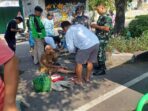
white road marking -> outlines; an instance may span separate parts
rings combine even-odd
[[[73,111],[86,111],[101,103],[106,100],[117,94],[130,87],[134,85],[139,82],[148,77],[148,72],[146,73],[145,73],[140,76],[139,76],[136,78],[128,82],[123,85],[118,87],[111,91],[99,97],[98,97],[95,99],[87,103],[82,106],[81,106]]]

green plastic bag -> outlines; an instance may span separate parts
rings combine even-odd
[[[139,100],[136,111],[142,111],[142,110],[144,106],[148,101],[148,93],[146,94]]]
[[[33,85],[36,92],[47,92],[51,91],[51,79],[45,74],[43,74],[37,77],[33,80]]]

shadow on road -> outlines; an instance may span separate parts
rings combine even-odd
[[[21,80],[18,93],[23,96],[30,105],[30,107],[26,110],[29,111],[71,111],[76,108],[98,97],[99,93],[104,93],[103,91],[105,87],[100,86],[104,83],[106,84],[106,81],[110,81],[118,84],[123,85],[127,82],[143,74],[144,73],[148,72],[148,67],[147,69],[148,63],[148,52],[144,53],[145,54],[137,55],[135,59],[137,61],[133,63],[127,62],[121,65],[107,70],[107,75],[97,77],[93,77],[93,81],[92,84],[88,84],[84,87],[74,86],[74,88],[66,91],[64,92],[58,92],[52,91],[51,93],[47,93],[39,94],[35,93],[32,88],[32,79],[36,76],[35,73],[37,70],[37,66],[33,65],[31,57],[30,57],[28,44],[24,44],[18,45],[17,50],[17,54],[20,60],[20,68],[26,72],[21,76]],[[61,57],[60,62],[65,62],[64,64],[70,68],[74,67],[74,55],[72,56],[66,55],[68,56]],[[147,93],[148,91],[148,90],[143,90],[139,88],[134,88],[132,89],[143,94]],[[110,88],[110,84],[107,84],[108,89],[105,90],[107,91],[111,90]],[[66,79],[73,75],[64,75]],[[98,93],[98,89],[100,89],[100,90]]]

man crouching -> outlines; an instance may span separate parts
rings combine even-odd
[[[76,69],[76,74],[78,77],[79,78],[75,80],[76,85],[77,84],[82,85],[82,74],[83,64],[87,64],[87,70],[86,77],[84,78],[86,82],[88,82],[90,81],[90,77],[92,73],[93,67],[93,62],[94,64],[97,60],[97,56],[99,44],[99,41],[96,35],[84,26],[79,24],[75,25],[71,25],[71,23],[67,21],[65,21],[61,23],[61,26],[66,33],[65,38],[66,38],[66,42],[68,49],[70,53],[76,53],[75,62],[76,60],[76,66],[75,71]]]

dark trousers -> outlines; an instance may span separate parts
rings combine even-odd
[[[5,37],[5,39],[10,49],[14,52],[16,51],[16,39],[10,39]]]

